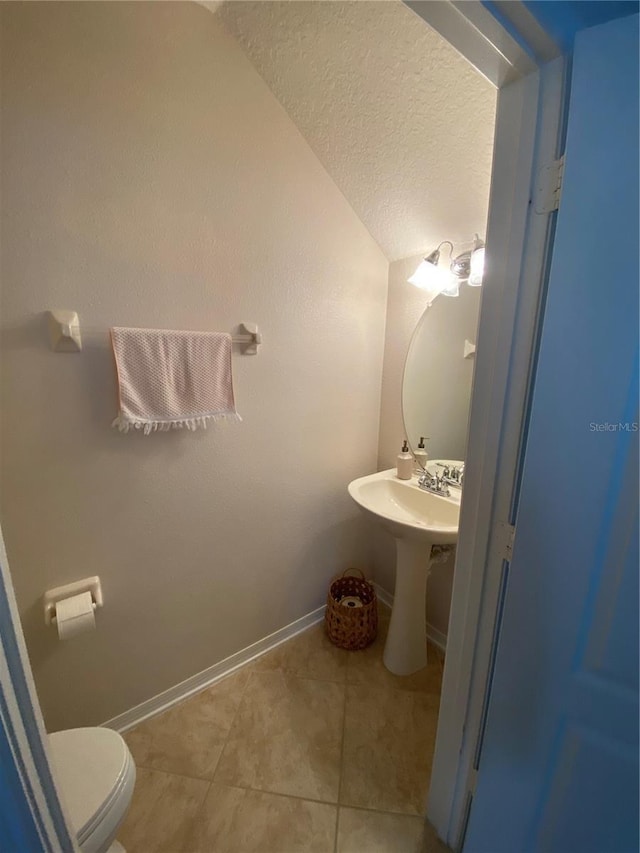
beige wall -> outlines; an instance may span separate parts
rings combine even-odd
[[[203,669],[323,604],[330,575],[351,564],[367,565],[367,528],[346,493],[347,482],[375,468],[388,268],[385,258],[239,47],[209,12],[191,3],[1,3],[2,27],[2,524],[37,685],[49,729],[100,722]],[[111,325],[230,330],[243,320],[259,323],[266,341],[258,358],[233,356],[235,392],[243,423],[190,434],[122,435],[110,428],[115,402],[114,373],[105,330]],[[41,598],[43,590],[93,573],[102,576],[105,600],[96,632],[61,644],[42,622]],[[77,310],[85,326],[105,331],[86,335],[82,355],[54,354],[48,350],[41,313],[52,306]]]

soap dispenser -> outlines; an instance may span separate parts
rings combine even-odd
[[[414,459],[409,449],[407,440],[405,439],[402,447],[402,451],[397,455],[397,475],[398,479],[405,480],[411,479],[413,473]]]
[[[421,471],[425,471],[428,459],[428,454],[425,448],[425,441],[429,438],[421,437],[417,448],[414,452],[414,456],[420,473]]]

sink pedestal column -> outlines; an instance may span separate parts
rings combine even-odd
[[[429,571],[431,546],[408,539],[396,539],[396,577],[394,601],[383,658],[386,669],[397,675],[409,675],[425,667],[427,663],[426,613],[425,615],[427,578]]]

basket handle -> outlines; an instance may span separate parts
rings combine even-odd
[[[352,567],[345,569],[342,574],[341,577],[345,577],[346,576],[348,572],[357,572],[360,576],[360,578],[364,581],[366,581],[366,578],[362,570],[357,568],[350,568]]]

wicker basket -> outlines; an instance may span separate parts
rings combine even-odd
[[[365,578],[363,573],[358,569],[348,569],[330,585],[325,616],[326,631],[331,641],[339,647],[350,650],[362,649],[371,644],[377,635],[377,600],[374,587]],[[360,577],[348,576],[347,572],[357,572]]]

